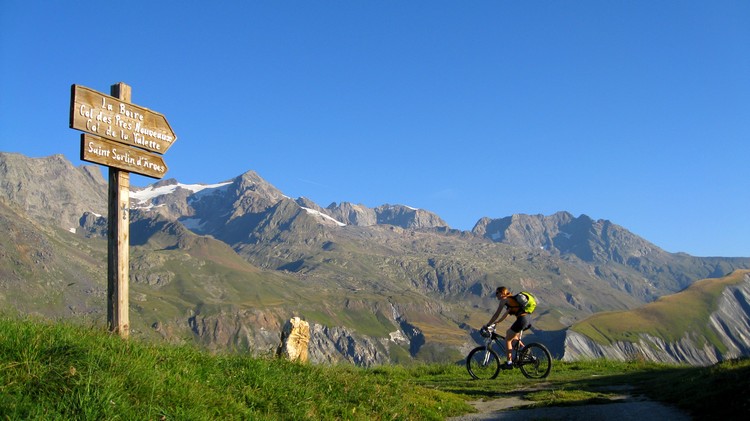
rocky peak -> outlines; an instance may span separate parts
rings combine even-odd
[[[30,216],[36,219],[51,220],[56,226],[66,229],[77,229],[81,217],[86,211],[102,215],[107,215],[107,184],[98,167],[89,165],[76,168],[60,154],[44,158],[29,158],[20,154],[0,152],[0,196],[19,205]],[[54,181],[54,189],[50,186]]]
[[[304,208],[310,209],[317,212],[328,214],[325,210],[313,201],[311,199],[304,197],[300,197],[295,200],[295,201],[298,205]]]
[[[499,219],[481,218],[471,232],[490,239],[496,242],[500,242],[523,248],[536,249],[553,249],[555,239],[559,237],[566,238],[571,234],[564,232],[561,228],[567,225],[574,219],[572,215],[566,212],[559,212],[550,216],[517,214]],[[589,217],[581,216],[585,219]]]
[[[631,258],[639,258],[661,250],[652,244],[631,233],[627,230],[607,220],[594,220],[586,215],[575,217],[567,212],[558,212],[550,216],[517,214],[507,217],[498,219],[482,218],[473,229],[473,233],[498,242],[528,249],[543,249],[556,254],[573,254],[585,261],[594,262],[614,260],[619,263],[626,263]]]
[[[348,225],[367,226],[371,226],[377,224],[377,216],[375,211],[361,204],[355,204],[348,202],[343,202],[338,205],[334,202],[327,207],[326,210],[330,216]]]
[[[448,224],[435,214],[431,212],[402,205],[392,205],[387,204],[374,208],[378,224],[386,224],[398,226],[404,228],[416,229],[425,228],[448,227]]]
[[[286,197],[282,192],[263,179],[255,171],[249,171],[235,179],[231,188],[229,194],[236,197],[233,204],[233,208],[232,219],[248,213],[258,213],[266,210],[274,205]]]

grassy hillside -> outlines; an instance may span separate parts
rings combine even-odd
[[[571,329],[587,336],[601,344],[610,344],[617,341],[637,341],[639,334],[643,333],[663,338],[668,341],[677,341],[688,332],[695,332],[708,339],[716,347],[724,347],[707,324],[710,314],[717,310],[719,298],[726,287],[740,283],[749,271],[738,270],[728,276],[717,279],[705,279],[696,282],[682,292],[663,297],[654,302],[630,311],[608,312],[596,314],[572,326]]]
[[[494,381],[471,381],[462,365],[421,365],[409,367],[393,366],[365,369],[348,366],[321,366],[291,363],[273,358],[253,358],[237,355],[215,355],[187,346],[152,345],[135,340],[126,341],[93,328],[0,315],[0,419],[151,419],[174,420],[251,419],[298,419],[437,420],[474,411],[467,401],[502,397],[511,394],[532,401],[534,406],[606,403],[620,395],[623,388],[612,386],[629,385],[636,392],[680,407],[698,419],[734,419],[750,410],[750,398],[745,392],[750,386],[750,361],[729,362],[706,368],[668,366],[636,362],[624,363],[600,360],[574,363],[554,362],[553,374],[543,382],[526,381],[516,370],[504,372]]]
[[[349,366],[326,367],[291,363],[276,359],[260,359],[226,355],[212,355],[190,347],[151,346],[137,341],[128,341],[93,330],[65,325],[25,321],[19,322],[3,317],[0,321],[0,419],[162,419],[166,420],[259,419],[439,419],[446,415],[464,412],[469,409],[460,397],[434,389],[418,386],[380,371],[365,371]]]

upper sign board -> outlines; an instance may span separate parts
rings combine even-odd
[[[122,101],[116,98],[79,85],[73,84],[71,90],[70,128],[79,130],[111,140],[161,154],[165,153],[177,138],[165,117],[161,114],[139,106]]]

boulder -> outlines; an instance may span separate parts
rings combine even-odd
[[[281,333],[281,343],[276,354],[291,361],[308,362],[308,345],[310,338],[310,327],[308,322],[297,317],[294,317],[285,323]]]

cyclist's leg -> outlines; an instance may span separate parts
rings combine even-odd
[[[506,338],[506,350],[507,362],[509,365],[512,361],[512,352],[513,348],[512,345],[514,340],[518,340],[518,335],[519,337],[520,329],[518,332],[514,331],[514,327],[516,324],[515,322],[507,331],[505,336]]]
[[[530,326],[531,322],[530,316],[527,314],[523,314],[518,316],[515,322],[511,326],[506,333],[506,350],[508,362],[512,362],[513,340],[520,340],[520,334],[522,331]]]

